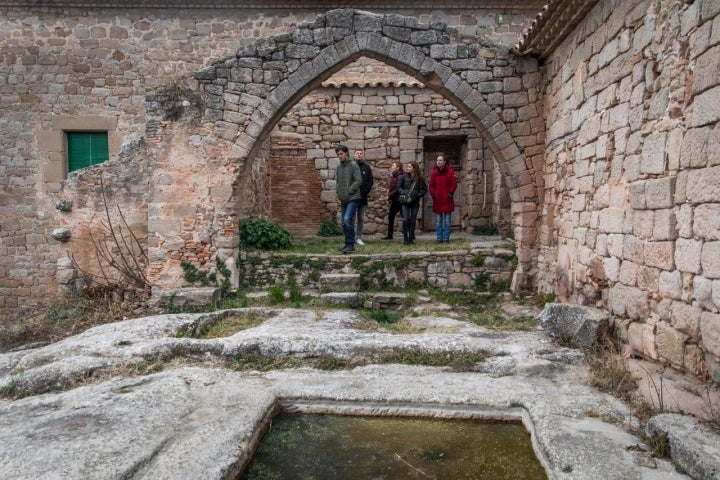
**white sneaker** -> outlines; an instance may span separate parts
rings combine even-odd
[[[364,246],[364,241],[363,243],[362,239],[357,239],[356,242],[357,244],[362,246],[363,244]]]

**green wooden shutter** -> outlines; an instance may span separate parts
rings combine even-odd
[[[107,132],[67,132],[68,156],[68,171],[73,171],[84,168],[107,161],[109,157],[108,148],[108,137]]]

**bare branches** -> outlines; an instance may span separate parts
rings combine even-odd
[[[130,228],[119,206],[115,203],[115,208],[120,221],[117,225],[113,221],[103,179],[101,174],[100,184],[105,215],[105,220],[101,222],[101,229],[96,234],[89,230],[89,238],[98,261],[96,266],[99,273],[94,273],[89,270],[80,266],[73,255],[70,256],[74,266],[87,279],[101,286],[108,287],[120,287],[133,290],[148,290],[150,285],[146,275],[148,260],[147,252],[135,234]]]

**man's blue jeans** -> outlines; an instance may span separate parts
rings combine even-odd
[[[357,208],[360,202],[360,198],[355,200],[351,200],[346,203],[341,203],[341,213],[342,227],[345,238],[345,246],[354,247],[355,239],[354,221]]]
[[[451,213],[437,213],[436,216],[436,237],[438,241],[449,241],[451,229]]]

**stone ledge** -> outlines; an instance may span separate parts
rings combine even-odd
[[[670,448],[670,455],[673,461],[687,472],[692,478],[703,479],[720,479],[720,443],[717,433],[701,423],[693,417],[677,414],[662,414],[651,418],[646,427],[646,435],[651,436],[657,434],[667,435]]]

